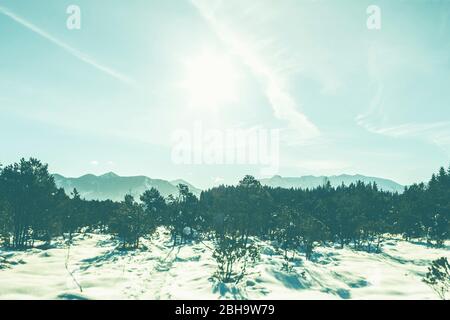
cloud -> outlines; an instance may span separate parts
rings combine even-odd
[[[356,121],[367,130],[370,132],[394,138],[409,138],[422,140],[428,143],[434,144],[449,155],[450,155],[450,121],[446,121],[429,123],[408,123],[392,126],[377,126],[369,123],[363,119],[360,119]]]
[[[98,166],[99,164],[100,163],[96,160],[93,160],[89,163],[93,166]]]
[[[118,80],[128,84],[133,84],[134,80],[126,76],[111,68],[99,63],[84,53],[74,48],[54,37],[30,22],[7,9],[0,6],[0,13],[6,16],[35,33],[46,39],[64,50],[81,61],[92,66],[98,70]]]
[[[368,110],[364,113],[358,115],[355,119],[356,123],[361,127],[372,133],[399,139],[418,139],[434,145],[438,147],[450,156],[450,121],[442,121],[426,123],[411,122],[392,125],[387,125],[388,121],[388,114],[385,109],[385,89],[386,83],[385,79],[389,79],[390,73],[394,67],[404,63],[396,51],[390,51],[372,44],[369,48],[367,68],[369,76],[375,89],[374,94],[370,102]],[[411,62],[415,69],[418,67]],[[386,65],[386,58],[388,62]]]
[[[191,2],[221,41],[228,47],[229,51],[239,57],[244,64],[248,66],[255,76],[261,80],[265,87],[265,94],[272,107],[275,117],[279,119],[287,122],[290,130],[296,132],[296,142],[302,142],[311,138],[315,138],[320,134],[319,130],[299,109],[300,106],[285,88],[285,81],[275,67],[270,66],[251,46],[250,43],[240,38],[238,33],[233,28],[234,25],[225,23],[224,20],[219,18],[214,9],[214,3],[198,0],[192,0]],[[295,138],[291,135],[290,142],[294,142],[291,138]],[[221,3],[216,2],[216,5]]]
[[[391,127],[379,128],[374,128],[370,131],[377,133],[386,135],[394,137],[411,136],[431,135],[434,133],[450,129],[450,122],[436,122],[434,123],[411,123],[399,125]]]
[[[216,185],[220,184],[224,182],[224,178],[222,177],[215,177],[214,180],[214,184]]]

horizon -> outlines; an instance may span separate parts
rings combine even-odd
[[[98,174],[112,171],[124,176],[142,175],[171,181],[181,177],[200,188],[234,183],[247,174],[262,178],[278,175],[286,177],[348,175],[361,175],[392,180],[404,186],[426,180],[442,166],[447,167],[450,160],[450,97],[449,58],[450,2],[401,2],[379,1],[375,7],[370,1],[319,2],[287,0],[283,2],[261,1],[254,2],[197,0],[154,2],[138,0],[132,2],[79,0],[76,5],[49,0],[36,2],[0,0],[0,28],[3,42],[8,44],[0,53],[0,127],[2,162],[11,163],[31,154],[49,164],[52,171],[68,177],[78,177],[87,172]]]
[[[180,177],[173,179],[169,179],[162,177],[156,177],[148,176],[144,174],[128,175],[121,175],[116,172],[112,171],[97,174],[91,173],[86,173],[79,176],[68,176],[49,170],[51,175],[58,175],[63,177],[67,179],[78,179],[87,176],[102,177],[111,174],[115,175],[116,177],[123,178],[143,177],[155,180],[161,180],[166,181],[170,183],[180,180],[190,184],[195,187],[203,190],[216,187],[222,184],[211,185],[204,188],[182,177]],[[344,173],[336,175],[313,175],[291,176],[287,176],[275,175],[271,177],[259,178],[261,177],[254,177],[258,180],[263,180],[272,179],[278,177],[285,179],[295,179],[308,177],[317,178],[330,178],[334,177],[338,178],[343,176],[354,177],[360,177],[380,179],[390,181],[398,184],[402,186],[409,186],[400,183],[390,178],[382,177],[369,176],[361,174],[349,174]],[[229,184],[224,185],[238,185],[239,180],[245,176],[239,178],[236,182]],[[416,181],[417,184],[421,183],[425,183],[428,181]],[[431,173],[430,179],[432,175]]]

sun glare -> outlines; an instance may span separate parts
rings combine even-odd
[[[186,61],[185,65],[186,69],[186,74],[182,86],[188,95],[190,104],[195,107],[207,107],[215,108],[225,103],[237,100],[237,90],[236,86],[237,78],[237,73],[233,64],[227,56],[215,53],[211,51],[204,51],[201,54]]]

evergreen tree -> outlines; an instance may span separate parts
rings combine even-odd
[[[328,234],[327,235],[328,230],[327,226],[322,222],[308,213],[301,213],[297,219],[297,227],[305,255],[307,260],[311,260],[313,253],[315,247],[320,244],[326,241]]]
[[[208,203],[205,207],[209,216],[208,221],[212,222],[212,230],[211,234],[214,245],[213,256],[217,263],[217,270],[214,276],[221,282],[238,282],[242,280],[247,271],[247,267],[258,259],[259,255],[259,248],[254,240],[249,237],[250,230],[248,218],[250,213],[243,210],[247,207],[242,203],[248,203],[248,193],[244,192],[241,187],[227,187],[221,186],[202,194],[201,201]],[[251,184],[256,187],[259,184]]]
[[[12,216],[9,207],[8,203],[3,199],[0,199],[0,246],[2,245],[6,247],[10,247],[10,242],[12,227],[12,222],[11,218]]]
[[[111,221],[110,230],[114,234],[121,240],[123,248],[132,248],[134,249],[139,247],[141,238],[152,233],[152,223],[150,217],[145,212],[142,205],[138,204],[131,195],[126,195],[123,202],[121,202],[118,208],[114,213],[114,215]]]
[[[151,218],[152,222],[155,226],[164,224],[167,222],[167,218],[166,214],[167,212],[166,207],[166,203],[164,198],[157,189],[153,188],[146,191],[141,195],[140,199],[144,207],[145,214]]]
[[[179,193],[178,197],[170,197],[168,201],[169,224],[171,225],[172,236],[174,245],[176,245],[179,239],[183,244],[187,240],[191,240],[202,226],[204,219],[198,210],[199,208],[198,199],[194,194],[190,192],[188,186],[180,184],[178,186]]]
[[[85,201],[81,197],[77,189],[75,187],[71,194],[72,197],[67,203],[64,207],[65,209],[63,216],[62,227],[64,232],[68,234],[68,240],[72,242],[73,233],[77,232],[81,228],[82,224],[82,219],[84,215],[85,205]]]
[[[277,225],[277,229],[275,231],[275,239],[279,247],[283,252],[283,256],[285,260],[284,267],[287,271],[291,271],[292,267],[290,263],[294,260],[296,253],[300,246],[302,240],[299,228],[300,214],[298,211],[287,206],[281,208],[279,212],[276,216]]]
[[[19,163],[7,166],[2,170],[0,178],[4,196],[7,200],[11,218],[12,246],[15,248],[22,248],[33,245],[34,237],[39,235],[38,230],[42,227],[41,220],[48,221],[48,216],[51,212],[52,196],[57,190],[53,178],[48,172],[48,166],[42,164],[38,159],[30,158],[29,160],[21,159]]]
[[[441,167],[437,176],[433,176],[428,185],[427,196],[427,203],[429,206],[424,223],[428,239],[432,243],[437,246],[442,246],[445,240],[450,237],[450,172],[448,172],[442,167]]]

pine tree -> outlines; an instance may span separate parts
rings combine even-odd
[[[150,234],[152,230],[152,226],[150,218],[144,211],[143,207],[139,204],[135,202],[134,198],[130,195],[126,195],[123,201],[115,212],[111,221],[110,230],[114,234],[122,241],[122,248],[130,248],[135,249],[139,247],[141,238]]]
[[[285,262],[283,266],[287,271],[291,271],[292,268],[291,263],[295,258],[296,253],[299,248],[301,244],[301,236],[299,228],[300,216],[300,212],[292,208],[286,206],[281,208],[276,217],[277,224],[277,228],[275,232],[275,240],[277,241],[279,248],[283,251],[283,255]]]
[[[166,212],[166,203],[164,197],[162,197],[159,191],[154,188],[150,188],[152,189],[146,191],[141,195],[140,199],[143,204],[145,213],[151,218],[152,222],[155,226],[165,224],[167,219]]]
[[[207,203],[206,208],[207,208],[209,219],[213,223],[211,236],[214,244],[213,257],[217,263],[217,270],[214,275],[219,281],[227,283],[232,282],[236,283],[242,280],[246,274],[248,266],[254,263],[259,258],[259,247],[250,236],[250,226],[248,218],[252,215],[248,211],[249,194],[247,189],[242,189],[255,187],[259,188],[257,183],[253,183],[238,187],[222,187],[216,188],[202,195],[201,200]]]
[[[198,200],[194,194],[190,192],[188,186],[180,184],[178,186],[179,193],[178,197],[170,197],[168,200],[169,224],[171,225],[172,239],[175,246],[178,242],[179,237],[182,244],[188,240],[192,240],[195,234],[201,226],[204,220],[198,210],[199,209]]]
[[[52,196],[57,190],[53,178],[48,172],[48,166],[43,164],[38,159],[30,158],[29,160],[21,159],[20,162],[7,166],[2,170],[0,178],[3,189],[4,196],[7,200],[11,217],[12,246],[15,248],[22,248],[33,245],[36,236],[39,236],[39,232],[32,233],[43,227],[41,221],[49,221],[48,214],[51,212]]]
[[[10,247],[10,240],[12,228],[12,222],[11,217],[12,217],[8,203],[4,200],[0,198],[0,246],[2,245],[6,247]]]

